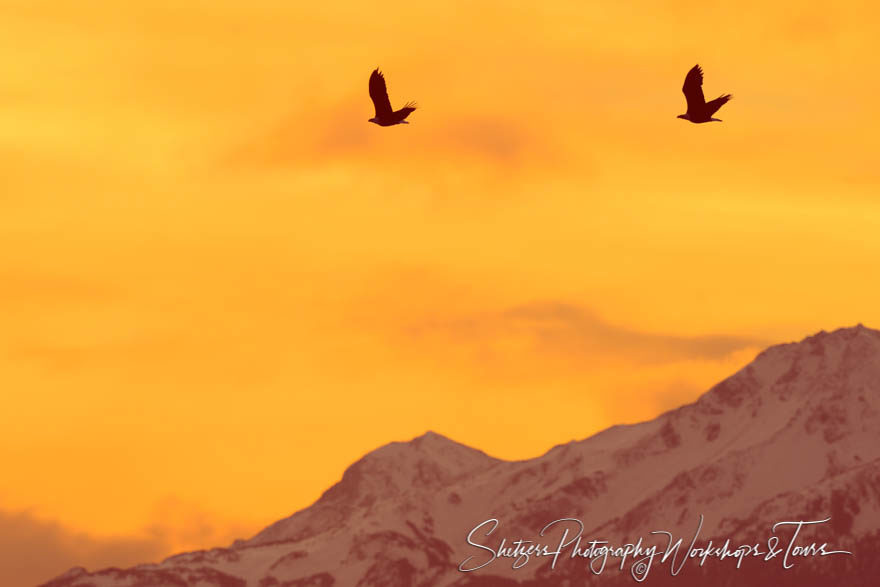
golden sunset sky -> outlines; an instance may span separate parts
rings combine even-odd
[[[617,423],[641,421],[689,401],[775,343],[854,323],[880,325],[880,198],[877,7],[867,2],[576,1],[328,2],[201,0],[0,0],[0,570],[2,584],[34,584],[78,564],[91,568],[160,559],[171,552],[226,544],[310,504],[361,455],[392,440],[407,440],[430,429],[504,459],[524,459]],[[695,62],[704,66],[707,99],[729,92],[735,96],[717,115],[725,121],[697,126],[675,118],[685,110],[681,81]],[[366,81],[376,65],[385,72],[393,106],[418,101],[410,126],[375,127]]]

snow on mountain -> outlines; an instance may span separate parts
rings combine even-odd
[[[878,544],[880,523],[880,332],[859,325],[768,348],[742,370],[713,387],[696,401],[644,423],[613,427],[587,439],[557,446],[538,459],[504,462],[430,432],[409,442],[388,444],[357,461],[315,504],[230,547],[177,555],[160,563],[90,573],[77,567],[43,587],[268,587],[514,585],[513,580],[532,585],[586,584],[583,566],[557,570],[535,562],[513,571],[511,558],[495,561],[483,571],[460,573],[457,566],[470,556],[486,559],[486,552],[466,544],[467,534],[481,522],[496,517],[499,526],[491,536],[480,535],[480,543],[496,548],[503,537],[536,540],[543,525],[561,518],[577,518],[585,524],[585,536],[623,543],[660,529],[691,537],[701,514],[706,516],[701,536],[734,537],[743,542],[770,535],[770,526],[777,521],[833,518],[815,534],[854,547]],[[857,556],[832,568],[852,574],[848,585],[858,585],[868,559]],[[775,582],[797,576],[802,587],[810,581],[803,570],[784,575]]]

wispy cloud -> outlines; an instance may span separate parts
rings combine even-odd
[[[384,156],[396,156],[407,161],[406,169],[418,164],[441,165],[486,165],[511,171],[558,164],[566,154],[545,132],[536,132],[528,122],[505,114],[479,113],[464,109],[452,112],[428,113],[417,110],[408,128],[380,129],[366,122],[366,118],[372,115],[372,107],[364,89],[363,95],[352,96],[334,106],[316,106],[315,113],[292,113],[275,124],[244,139],[221,160],[221,166],[233,169],[257,169],[293,167],[304,164],[368,161]],[[406,132],[406,141],[394,140],[402,137]]]
[[[550,301],[526,304],[499,311],[461,317],[443,321],[431,319],[407,329],[414,338],[423,340],[456,338],[460,344],[497,347],[505,340],[518,342],[503,345],[506,349],[536,357],[542,355],[581,361],[597,357],[613,357],[639,363],[658,363],[683,360],[718,360],[743,349],[766,346],[767,342],[758,338],[721,333],[694,335],[643,331],[615,324],[602,318],[589,308],[565,302]]]
[[[649,362],[683,359],[720,359],[736,351],[749,347],[764,346],[768,342],[757,338],[725,334],[685,335],[642,331],[614,324],[601,318],[588,308],[560,302],[541,302],[518,307],[503,313],[501,318],[532,330],[537,344],[545,348],[566,353],[582,354],[595,352],[627,356]]]

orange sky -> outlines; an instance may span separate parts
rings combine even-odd
[[[878,151],[876,6],[867,2],[813,3],[638,1],[624,3],[463,1],[426,6],[389,0],[387,18],[377,17],[375,3],[319,3],[310,9],[291,1],[0,1],[0,379],[4,408],[0,413],[0,550],[41,553],[44,579],[72,565],[128,564],[180,549],[224,544],[309,504],[365,451],[432,429],[503,458],[527,458],[615,423],[642,420],[691,399],[750,360],[762,346],[857,322],[880,325]],[[735,98],[718,113],[725,122],[696,126],[675,118],[686,109],[680,87],[688,68],[703,65],[708,99],[729,91]],[[385,71],[393,104],[420,102],[407,127],[372,126],[366,79],[376,65]],[[21,568],[5,582],[33,579]]]

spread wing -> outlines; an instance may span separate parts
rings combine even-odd
[[[394,116],[400,120],[404,120],[408,115],[417,109],[417,105],[413,102],[407,102],[403,108],[394,112]]]
[[[375,116],[378,118],[384,118],[390,116],[392,112],[391,106],[387,91],[385,80],[383,74],[376,68],[372,73],[369,80],[369,94],[374,104],[375,110]]]
[[[706,104],[707,114],[710,116],[714,114],[718,109],[729,101],[733,97],[729,94],[725,94],[711,101]]]
[[[699,65],[695,65],[687,74],[682,90],[685,96],[687,103],[687,109],[689,112],[701,110],[705,105],[705,98],[702,90],[703,74]]]

